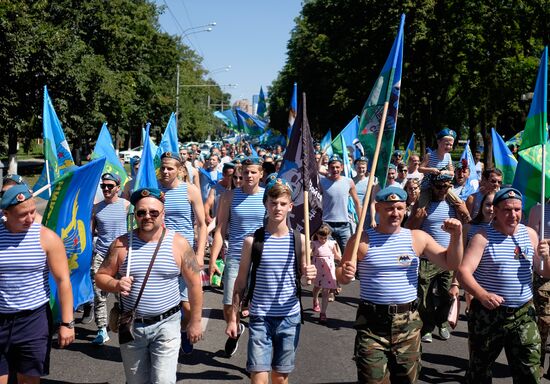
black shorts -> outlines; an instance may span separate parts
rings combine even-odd
[[[17,373],[37,377],[49,374],[49,361],[51,346],[51,341],[52,317],[48,302],[37,309],[10,314],[0,314],[0,376],[6,375],[11,371],[12,374]]]

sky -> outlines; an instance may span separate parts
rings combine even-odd
[[[203,67],[212,73],[210,77],[221,85],[236,85],[221,88],[232,95],[232,101],[245,98],[252,102],[252,95],[258,94],[262,85],[265,94],[267,87],[276,79],[286,60],[287,44],[295,24],[294,20],[299,14],[301,7],[301,0],[236,0],[232,1],[222,0],[156,0],[157,4],[165,7],[164,13],[160,17],[161,30],[173,35],[185,36],[183,42],[197,52],[203,59]],[[204,26],[212,22],[216,23],[211,32],[204,32]],[[229,70],[224,69],[231,66]]]

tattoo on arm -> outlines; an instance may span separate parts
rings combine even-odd
[[[195,273],[199,273],[201,269],[197,261],[195,253],[194,253],[190,247],[184,252],[183,259],[184,267],[194,272]]]

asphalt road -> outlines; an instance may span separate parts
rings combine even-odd
[[[355,332],[352,327],[358,302],[358,281],[344,287],[342,294],[328,308],[328,325],[320,325],[317,321],[318,315],[311,310],[311,295],[309,290],[305,290],[303,301],[305,312],[305,323],[302,327],[295,371],[290,378],[290,383],[306,383],[319,384],[356,382],[355,366],[352,357]],[[224,334],[225,324],[223,320],[221,301],[222,297],[220,291],[205,291],[204,296],[203,328],[205,329],[205,339],[196,345],[193,354],[189,356],[181,356],[177,374],[178,382],[193,383],[233,383],[247,381],[246,364],[246,348],[248,337],[247,332],[241,337],[239,351],[230,359],[224,357],[223,349],[226,338]],[[116,335],[111,333],[112,339],[105,346],[99,347],[94,346],[89,342],[96,336],[95,324],[86,325],[78,324],[76,328],[77,340],[66,350],[53,349],[51,357],[51,374],[42,381],[46,383],[124,383],[124,376]],[[423,344],[421,383],[459,383],[464,375],[468,360],[466,324],[463,317],[447,342],[435,338],[432,344]],[[511,378],[503,352],[494,367],[494,383],[511,383]]]

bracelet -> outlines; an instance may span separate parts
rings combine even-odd
[[[460,288],[460,285],[457,283],[451,283],[451,287],[456,287]]]

